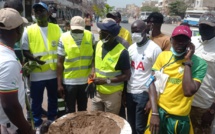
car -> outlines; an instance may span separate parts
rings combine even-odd
[[[121,21],[121,23],[128,23],[128,17],[126,16],[122,16]]]

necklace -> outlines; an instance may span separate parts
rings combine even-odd
[[[141,47],[147,43],[149,39],[147,37],[144,43],[143,41],[143,43],[139,45],[139,44],[136,45],[139,47]]]
[[[173,61],[174,62],[169,62],[172,60],[173,56],[174,55],[172,55],[169,60],[162,68],[165,69],[163,68],[167,67],[176,62],[179,60],[182,60],[184,58],[178,58]]]

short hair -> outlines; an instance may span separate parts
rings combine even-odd
[[[148,22],[150,22],[150,19],[153,18],[153,22],[156,23],[161,23],[161,25],[164,21],[164,17],[161,13],[157,12],[152,12],[145,21]]]
[[[16,10],[21,14],[23,11],[24,10],[23,7],[21,0],[7,0],[4,5],[3,7],[6,8],[12,8]]]

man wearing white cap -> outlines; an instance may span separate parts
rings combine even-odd
[[[23,23],[27,23],[27,20],[21,17],[19,13],[15,10],[11,8],[5,8],[0,10],[0,58],[1,56],[0,65],[0,116],[1,134],[14,134],[18,133],[29,134],[33,134],[35,133],[28,122],[26,120],[23,113],[23,107],[25,104],[25,97],[24,84],[22,80],[22,67],[13,49],[15,43],[20,40],[23,30]]]
[[[65,93],[65,99],[68,113],[71,113],[76,111],[76,102],[77,100],[78,111],[86,111],[87,107],[87,95],[85,91],[85,89],[87,85],[87,79],[91,72],[92,63],[93,59],[93,48],[94,40],[93,35],[90,31],[84,30],[85,28],[85,22],[83,18],[79,16],[74,16],[71,20],[70,27],[71,25],[71,31],[64,33],[61,37],[58,47],[58,56],[57,69],[58,87],[58,91],[63,98]]]
[[[49,12],[48,11],[48,7],[44,2],[40,2],[33,5],[33,7],[37,21],[37,23],[30,26],[26,29],[23,35],[22,40],[22,45],[23,53],[25,57],[32,61],[36,61],[40,68],[36,68],[30,73],[30,77],[31,85],[30,89],[32,101],[32,109],[35,125],[38,131],[40,130],[40,127],[43,121],[41,117],[42,115],[42,106],[44,89],[46,88],[47,92],[48,100],[48,113],[47,118],[52,121],[56,119],[57,113],[57,77],[56,73],[57,57],[57,45],[61,35],[61,30],[59,26],[55,24],[48,23]]]

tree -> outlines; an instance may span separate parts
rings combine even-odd
[[[97,5],[93,5],[93,10],[95,13],[96,14],[100,16],[101,17],[106,15],[106,14],[114,9],[114,7],[113,7],[108,4],[104,4],[104,6],[99,5],[101,6]]]
[[[142,8],[141,6],[141,11],[146,11],[159,12],[159,9],[156,7],[147,6],[143,6]]]
[[[183,1],[181,1],[177,0],[177,1],[170,3],[168,7],[169,11],[169,14],[173,16],[181,16],[179,17],[184,18],[187,7],[186,3]]]

